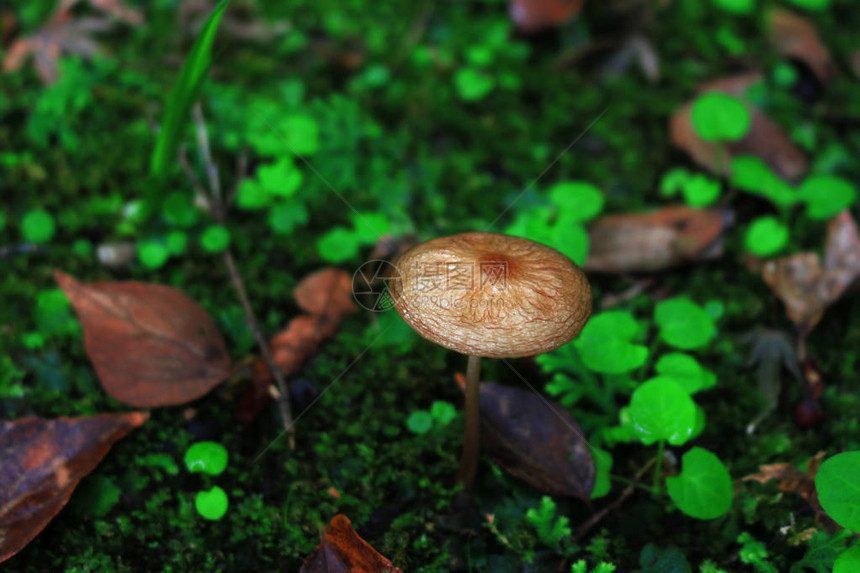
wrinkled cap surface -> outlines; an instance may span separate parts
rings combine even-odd
[[[592,298],[590,286],[582,270],[566,256],[542,244],[522,238],[498,234],[473,232],[434,239],[417,245],[393,261],[394,275],[389,277],[389,288],[395,308],[409,325],[422,336],[440,345],[464,354],[487,357],[522,357],[547,352],[567,343],[582,329],[591,312]]]

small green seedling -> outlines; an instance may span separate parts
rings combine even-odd
[[[214,476],[221,474],[227,467],[228,455],[226,450],[220,443],[209,441],[202,441],[194,444],[186,451],[184,462],[190,473],[201,472]],[[214,485],[209,491],[199,491],[195,497],[195,507],[198,513],[203,517],[210,520],[219,520],[224,516],[229,505],[228,498],[223,489]]]
[[[41,244],[49,242],[54,236],[56,229],[54,218],[48,211],[40,209],[28,211],[24,214],[21,223],[21,231],[24,241],[30,243]]]
[[[809,218],[817,220],[829,219],[856,202],[857,192],[853,185],[848,181],[842,178],[830,175],[813,175],[804,180],[798,190],[798,198],[806,204],[806,213]]]
[[[465,67],[458,70],[454,77],[454,82],[457,93],[462,100],[469,102],[479,101],[484,98],[492,92],[496,85],[495,79],[489,74],[477,68],[469,67]]]
[[[634,392],[631,399],[629,412],[636,432],[641,442],[646,445],[666,441],[673,445],[682,445],[692,437],[696,423],[696,406],[687,391],[673,379],[665,377],[657,377],[644,382]]]
[[[828,459],[820,467],[815,477],[816,489],[818,493],[818,499],[822,507],[833,520],[839,525],[855,532],[860,532],[860,483],[856,480],[860,472],[860,451],[853,451],[839,454]]]
[[[137,254],[141,264],[148,269],[156,269],[162,267],[169,260],[170,252],[168,246],[164,240],[157,238],[141,239],[137,244]]]
[[[697,519],[713,519],[726,514],[731,507],[733,496],[733,489],[731,477],[722,462],[714,454],[696,446],[682,456],[682,472],[677,476],[667,477],[666,482],[668,494],[684,513]]]
[[[694,129],[697,135],[706,142],[731,142],[738,141],[744,138],[751,128],[751,115],[745,103],[733,96],[718,92],[707,92],[696,99],[693,103],[691,111],[691,116]]]
[[[776,175],[771,168],[758,157],[747,155],[740,155],[732,159],[731,166],[731,181],[733,185],[746,192],[766,198],[779,208],[784,210],[799,200],[798,194],[791,186]]]
[[[224,251],[229,246],[231,238],[230,232],[223,225],[211,225],[204,230],[200,237],[200,243],[204,250],[210,253],[219,253]]]
[[[655,311],[655,321],[659,327],[659,335],[661,339],[672,346],[684,350],[697,349],[706,346],[716,335],[716,328],[712,318],[698,305],[682,296],[662,301],[657,304]]]
[[[549,547],[553,548],[558,546],[567,538],[571,535],[571,531],[569,527],[569,520],[565,515],[556,515],[556,503],[548,496],[542,496],[540,505],[537,509],[531,508],[526,512],[525,517],[526,521],[534,527],[543,543]]]
[[[425,434],[430,431],[435,424],[442,426],[447,426],[456,416],[456,408],[448,402],[442,401],[435,401],[431,406],[430,410],[416,410],[412,412],[406,421],[407,428],[414,433],[420,435]]]
[[[633,370],[641,366],[648,357],[648,349],[644,346],[633,342],[641,337],[641,331],[638,323],[630,313],[625,311],[608,311],[595,316],[588,322],[573,343],[584,364],[593,371],[608,374],[619,374]]]
[[[719,182],[703,174],[693,174],[682,168],[674,168],[665,173],[660,184],[660,195],[668,198],[682,192],[686,203],[691,207],[696,208],[707,207],[713,205],[719,197],[721,189]]]

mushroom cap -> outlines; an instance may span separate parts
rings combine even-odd
[[[582,329],[590,315],[592,303],[591,288],[582,270],[569,258],[552,248],[527,239],[494,233],[470,232],[431,240],[414,246],[394,260],[395,276],[389,277],[389,288],[394,306],[407,323],[422,336],[440,345],[464,354],[487,357],[515,357],[530,356],[550,351],[569,342]]]

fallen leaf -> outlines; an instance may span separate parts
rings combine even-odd
[[[716,174],[728,177],[732,158],[741,155],[754,155],[762,160],[782,178],[789,181],[796,181],[806,171],[807,163],[805,155],[789,138],[783,129],[758,108],[747,102],[747,106],[751,116],[751,126],[747,135],[739,141],[726,143],[722,146],[700,139],[693,126],[691,117],[692,101],[680,107],[670,119],[670,136],[673,144],[690,155],[694,162]],[[747,88],[762,77],[757,71],[708,82],[700,86],[699,93],[714,91],[729,94],[743,99]]]
[[[533,33],[546,28],[564,25],[577,15],[583,7],[585,0],[511,0],[509,8],[510,17],[519,31],[527,33]]]
[[[334,517],[321,536],[321,542],[305,559],[299,573],[402,573],[402,570],[396,567],[387,559],[381,555],[355,532],[349,519],[344,514],[339,514]]]
[[[828,83],[836,75],[836,67],[826,47],[823,43],[814,24],[806,18],[794,12],[780,8],[776,8],[768,11],[766,23],[769,41],[779,53],[784,56],[798,60],[806,64],[822,84]]]
[[[72,54],[87,58],[101,53],[101,49],[92,37],[95,33],[106,32],[114,28],[115,24],[111,18],[123,20],[132,25],[139,25],[144,19],[139,11],[124,5],[120,0],[91,0],[92,6],[112,17],[74,17],[70,11],[80,0],[62,0],[53,14],[43,27],[32,34],[14,41],[3,59],[3,72],[12,72],[20,69],[30,56],[34,59],[37,72],[45,84],[53,83],[58,77],[58,60],[61,55]]]
[[[353,299],[351,276],[343,270],[334,268],[325,268],[306,277],[298,284],[293,293],[298,305],[305,311],[312,315],[324,315],[338,322],[345,316],[356,312],[358,308]]]
[[[230,375],[230,359],[223,339],[209,315],[199,304],[180,291],[166,286],[136,282],[123,282],[83,284],[67,274],[56,271],[55,278],[70,300],[83,326],[86,351],[105,390],[118,401],[138,407],[152,407],[183,404],[202,396]]]
[[[739,338],[741,344],[750,345],[750,350],[745,364],[749,367],[756,367],[755,376],[758,388],[765,400],[764,407],[754,420],[747,425],[747,434],[753,434],[759,423],[775,410],[778,405],[784,379],[783,372],[790,373],[796,383],[800,383],[802,379],[798,360],[793,343],[787,334],[781,331],[769,329],[757,329]]]
[[[0,421],[0,563],[19,551],[37,535],[67,502],[79,481],[96,467],[115,442],[143,423],[148,417],[147,413],[133,412],[122,414],[105,414],[79,418],[61,418],[53,420],[26,418],[13,421]]]
[[[820,320],[826,308],[836,301],[857,278],[860,273],[860,240],[855,222],[848,211],[844,211],[830,221],[828,225],[828,234],[823,264],[818,253],[804,252],[766,262],[762,269],[762,278],[785,304],[788,317],[792,321],[802,337],[806,336]]]
[[[589,225],[590,250],[584,266],[586,270],[611,273],[654,272],[689,262],[719,257],[722,253],[723,233],[732,220],[732,212],[721,209],[696,209],[685,207],[671,207],[648,213],[614,215],[600,218]]]
[[[481,429],[481,447],[506,471],[539,490],[549,494],[576,497],[588,502],[594,485],[595,468],[588,444],[575,420],[564,408],[534,392],[488,382],[480,382]],[[465,389],[465,378],[458,373],[455,377],[461,389]]]

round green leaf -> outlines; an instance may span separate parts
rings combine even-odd
[[[673,168],[665,173],[661,179],[660,186],[660,195],[663,197],[671,197],[676,195],[682,191],[687,182],[692,176],[689,171],[683,168]]]
[[[670,353],[662,356],[655,366],[655,370],[662,377],[668,377],[678,383],[691,395],[699,391],[711,388],[716,384],[716,374],[702,367],[694,357],[681,353]]]
[[[202,472],[212,475],[217,475],[221,473],[226,469],[228,461],[228,454],[225,448],[219,443],[210,441],[202,441],[194,444],[187,449],[184,459],[184,463],[190,472]]]
[[[784,225],[774,216],[765,216],[759,218],[752,222],[745,235],[744,240],[746,249],[753,254],[760,257],[769,257],[778,253],[784,249],[787,244],[789,237],[789,229]]]
[[[240,184],[237,192],[236,203],[239,208],[245,210],[258,210],[264,208],[270,204],[271,200],[271,194],[255,179],[245,179]]]
[[[549,200],[557,206],[566,216],[567,220],[585,222],[595,217],[602,211],[604,203],[604,195],[597,187],[589,183],[580,181],[557,182],[548,192]]]
[[[360,244],[356,235],[351,230],[340,227],[336,227],[318,239],[317,244],[318,251],[322,259],[331,263],[340,263],[354,258],[358,252]]]
[[[195,498],[195,507],[198,513],[206,519],[213,520],[220,520],[225,514],[229,504],[227,496],[223,489],[217,486],[215,486],[208,491],[202,491],[197,494]]]
[[[568,257],[580,266],[584,264],[587,258],[590,240],[587,232],[584,226],[577,221],[566,220],[565,214],[563,212],[556,223],[551,230],[551,239],[548,244],[553,247]]]
[[[708,344],[717,333],[712,318],[698,305],[683,297],[677,297],[658,303],[655,312],[655,321],[660,328],[659,335],[666,342],[675,347],[686,350],[700,348]]]
[[[159,239],[143,239],[137,243],[137,250],[138,258],[143,265],[149,269],[157,269],[164,265],[168,259],[170,254],[165,242]]]
[[[200,238],[200,243],[204,250],[210,253],[216,253],[223,252],[229,246],[231,238],[230,233],[224,226],[218,225],[211,225],[205,229]]]
[[[715,6],[727,12],[734,14],[750,14],[753,12],[755,5],[755,0],[712,0]]]
[[[639,325],[631,314],[625,311],[607,311],[594,316],[589,320],[573,344],[586,366],[593,371],[610,374],[619,374],[633,370],[644,364],[649,350],[644,346],[632,342],[640,333]]]
[[[828,175],[814,175],[807,178],[801,185],[798,191],[798,198],[807,204],[806,215],[813,219],[827,219],[834,216],[854,203],[857,195],[856,190],[850,182],[840,177]]]
[[[418,410],[412,412],[406,421],[407,428],[414,433],[421,435],[427,433],[432,428],[433,422],[433,418],[431,414],[424,410]]]
[[[669,378],[658,377],[642,383],[633,393],[629,408],[630,417],[640,441],[647,445],[665,439],[672,445],[682,445],[692,436],[696,423],[695,405],[689,394],[680,384]]]
[[[442,426],[448,425],[456,416],[457,410],[451,403],[443,401],[434,401],[431,406],[430,413],[431,417]]]
[[[836,523],[855,532],[860,532],[860,482],[858,478],[860,474],[860,451],[853,451],[839,454],[828,459],[820,467],[815,477],[815,482],[819,501],[822,507]]]
[[[731,507],[733,496],[733,487],[730,475],[723,463],[712,453],[696,446],[682,456],[682,470],[680,474],[665,479],[669,495],[681,511],[690,516],[699,519],[714,519],[727,513]]]
[[[272,206],[269,212],[268,221],[269,226],[272,231],[278,234],[289,234],[295,227],[308,221],[308,213],[304,205],[298,203],[288,202],[286,203],[279,203]]]
[[[495,86],[495,82],[492,76],[486,74],[479,70],[472,68],[461,68],[456,73],[454,77],[455,88],[460,98],[466,101],[477,101],[483,99],[492,91]]]
[[[843,552],[836,560],[833,567],[833,573],[857,573],[860,569],[860,546],[855,546]]]
[[[751,115],[746,105],[736,97],[718,92],[707,92],[696,99],[692,105],[691,116],[694,129],[699,137],[707,142],[737,141],[746,136],[751,126]]]
[[[56,228],[53,216],[49,212],[39,209],[27,211],[21,221],[21,232],[25,242],[39,244],[46,243],[52,239],[55,233]]]
[[[721,187],[719,182],[702,174],[697,174],[690,177],[686,180],[682,189],[686,203],[690,206],[695,208],[706,207],[711,205],[719,198]]]

